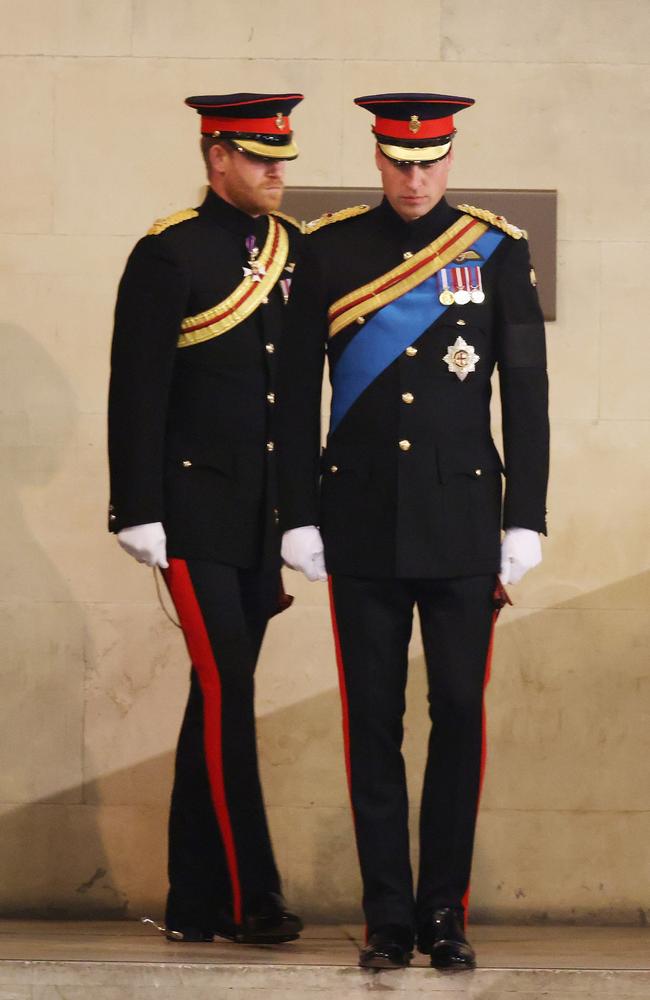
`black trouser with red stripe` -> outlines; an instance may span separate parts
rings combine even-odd
[[[431,580],[372,580],[336,575],[329,581],[341,690],[348,773],[364,890],[363,903],[369,931],[387,923],[424,928],[436,907],[466,904],[484,756],[483,696],[494,620],[494,576]],[[401,750],[409,642],[415,605],[419,612],[428,678],[431,729],[421,802],[419,879],[415,899],[409,854],[408,805],[404,765]]]
[[[179,616],[192,663],[190,694],[178,742],[169,826],[169,893],[166,917],[167,929],[223,927],[225,919],[238,924],[257,896],[267,891],[280,892],[280,882],[272,851],[258,771],[254,707],[254,669],[268,620],[276,608],[279,589],[279,571],[263,573],[239,569],[210,561],[171,559],[164,576]]]

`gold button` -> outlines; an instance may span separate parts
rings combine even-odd
[[[405,251],[403,254],[403,259],[405,260],[410,259],[413,255],[414,254],[410,251]]]
[[[411,392],[407,392],[402,394],[401,398],[404,403],[409,404],[413,403],[415,397]]]
[[[334,465],[333,464],[330,468],[330,472],[333,474],[337,473],[338,471],[338,466]]]
[[[109,519],[111,522],[116,520],[116,515],[114,514],[110,514],[109,517]]]
[[[182,463],[183,467],[188,468],[192,466],[192,464],[191,460],[183,460]]]
[[[458,319],[456,322],[456,325],[463,326],[465,326],[466,325],[466,321],[462,319]]]
[[[359,316],[356,321],[358,325],[362,325],[366,322],[365,321],[364,317],[360,316]]]
[[[399,441],[399,446],[402,451],[406,451],[410,450],[411,446],[411,442],[408,440],[404,439]]]
[[[268,443],[267,441],[266,447],[268,452],[273,452],[274,450],[274,443],[273,441],[269,441]]]
[[[418,352],[418,349],[412,346],[408,346],[410,347],[407,347],[405,352],[407,356],[412,357],[416,356]]]
[[[478,469],[475,469],[475,474],[478,478],[479,477],[482,475],[482,471],[480,468],[476,468]]]
[[[274,392],[271,392],[267,393],[266,398],[269,404],[274,404],[275,402],[275,394]]]
[[[272,343],[268,343],[265,345],[265,349],[268,354],[273,354],[275,350],[275,345]]]
[[[109,512],[113,512],[114,510],[114,506],[113,504],[109,504]]]

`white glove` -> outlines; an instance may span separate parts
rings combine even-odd
[[[527,571],[535,567],[542,561],[541,544],[539,534],[534,530],[516,527],[506,529],[501,548],[501,561],[500,578],[503,585],[519,583]]]
[[[324,558],[324,548],[320,533],[317,527],[310,525],[291,529],[283,534],[281,548],[281,554],[285,563],[293,569],[302,571],[310,581],[326,581],[327,575]]]
[[[166,552],[166,537],[162,522],[153,522],[124,528],[117,535],[117,539],[121,547],[138,561],[152,567],[157,566],[164,568],[168,567]]]

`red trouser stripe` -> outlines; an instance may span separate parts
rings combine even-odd
[[[479,787],[479,792],[477,800],[477,814],[479,808],[483,787],[486,766],[487,752],[486,725],[485,692],[490,679],[495,629],[496,622],[501,608],[496,608],[493,613],[485,667],[483,691],[482,726],[482,742]],[[470,890],[470,883],[468,883],[462,902],[466,921],[469,902]]]
[[[336,656],[341,701],[345,762],[350,798],[352,794],[351,775],[349,709],[344,667],[334,601],[332,578],[328,575],[328,585],[331,616]]]
[[[220,676],[203,617],[185,560],[172,558],[165,573],[165,578],[178,613],[192,664],[197,673],[203,698],[205,756],[212,800],[223,843],[232,888],[233,916],[235,923],[240,924],[242,919],[242,897],[237,858],[224,781],[222,746],[222,700]]]
[[[353,819],[356,829],[356,823],[352,793],[350,738],[349,707],[342,652],[336,614],[332,579],[331,574],[328,578],[328,585],[332,625],[335,647],[341,703],[345,762],[349,793]],[[366,944],[368,937],[368,928],[366,924],[365,932]]]

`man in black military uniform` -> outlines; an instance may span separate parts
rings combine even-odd
[[[282,604],[274,444],[275,362],[287,295],[301,235],[297,224],[277,211],[282,196],[285,162],[298,156],[288,117],[303,95],[244,94],[188,98],[186,103],[200,113],[203,153],[210,183],[204,203],[156,222],[130,255],[119,289],[116,309],[109,405],[109,446],[111,481],[110,527],[124,549],[142,563],[161,567],[180,619],[192,663],[190,694],[179,739],[169,827],[169,892],[166,911],[166,935],[174,940],[211,941],[216,934],[241,942],[280,942],[297,938],[302,921],[286,910],[269,836],[257,765],[253,673],[268,619]]]
[[[444,196],[453,153],[453,114],[475,103],[470,99],[431,94],[389,94],[360,98],[355,102],[375,114],[376,159],[385,195],[380,207],[333,213],[313,225],[293,292],[279,375],[281,512],[284,561],[314,580],[330,575],[331,606],[341,686],[347,767],[363,881],[368,940],[359,962],[373,969],[408,965],[414,940],[437,968],[472,968],[476,958],[463,933],[482,769],[483,691],[501,581],[514,583],[541,559],[539,533],[544,531],[548,456],[547,384],[544,330],[524,233],[498,216],[470,206],[450,207]],[[421,803],[419,879],[415,893],[409,860],[408,805],[401,747],[408,646],[417,604],[427,666],[432,727]],[[505,471],[490,432],[490,378],[497,365],[503,414]],[[327,446],[319,462],[319,415],[324,355],[328,357],[333,401]]]

